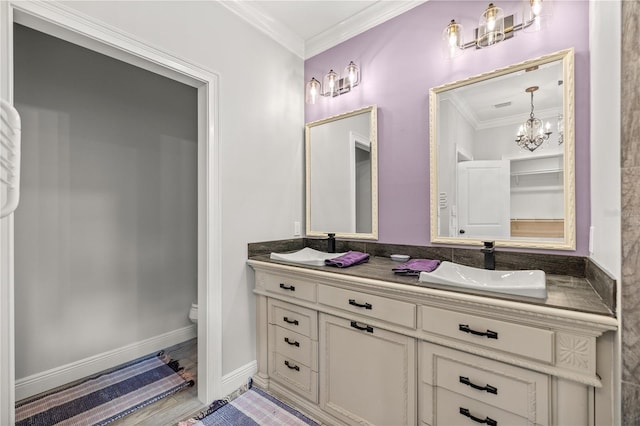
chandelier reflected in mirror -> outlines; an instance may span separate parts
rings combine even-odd
[[[524,91],[531,94],[531,109],[530,116],[519,128],[515,140],[518,145],[519,146],[532,152],[542,145],[543,142],[549,139],[549,137],[552,133],[550,130],[550,124],[548,121],[544,127],[541,120],[535,117],[534,112],[534,105],[533,100],[534,92],[538,90],[539,86],[531,86]]]

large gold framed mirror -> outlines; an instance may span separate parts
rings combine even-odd
[[[498,246],[575,250],[576,240],[575,218],[574,125],[574,49],[568,49],[430,89],[430,166],[431,242],[436,243],[465,244],[479,245],[482,241],[493,240]]]
[[[337,237],[356,239],[378,239],[378,215],[377,106],[370,106],[305,124],[306,172],[306,236],[325,236],[329,233],[335,233]]]

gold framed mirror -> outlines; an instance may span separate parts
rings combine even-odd
[[[576,240],[575,217],[574,50],[568,49],[433,88],[430,92],[430,186],[431,242],[478,245],[487,240],[494,240],[498,246],[575,250]]]
[[[356,239],[378,239],[378,183],[377,138],[377,107],[374,105],[305,124],[306,188],[306,236],[325,236],[329,233],[335,233],[337,237]]]

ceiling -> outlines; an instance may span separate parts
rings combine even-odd
[[[447,92],[447,96],[456,104],[457,108],[476,129],[483,129],[512,124],[515,130],[527,118],[531,110],[531,96],[525,89],[535,86],[539,88],[534,93],[535,116],[547,119],[551,117],[557,117],[563,110],[563,64],[560,59],[546,64],[484,80],[468,85],[464,85]]]
[[[427,1],[425,0],[280,0],[226,0],[219,3],[224,6],[305,60],[311,57]]]

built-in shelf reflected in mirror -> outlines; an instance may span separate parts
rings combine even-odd
[[[377,106],[371,106],[306,124],[305,129],[306,163],[306,236],[325,236],[329,233],[335,233],[337,237],[359,239],[377,239],[378,231],[377,178]]]
[[[502,246],[575,250],[574,106],[574,81],[573,50],[569,49],[462,80],[432,88],[430,92],[430,159],[431,241],[436,243],[479,244],[484,240],[494,240]]]

